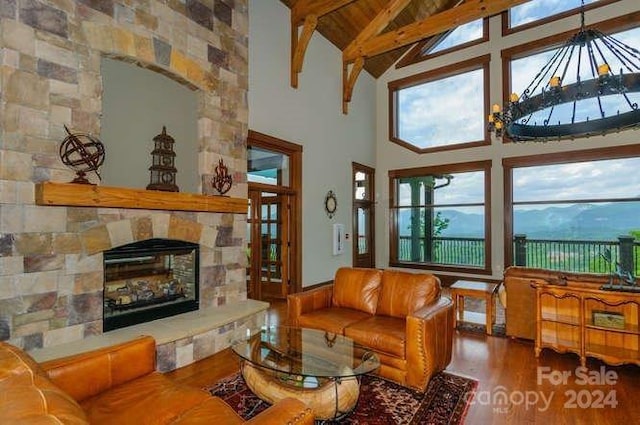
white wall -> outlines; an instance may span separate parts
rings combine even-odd
[[[501,65],[500,50],[565,31],[577,31],[580,24],[579,14],[539,27],[502,37],[500,15],[490,19],[490,38],[488,42],[399,69],[392,67],[377,81],[376,103],[377,107],[376,118],[377,149],[376,158],[376,187],[380,189],[376,213],[376,266],[387,267],[389,258],[389,215],[388,170],[480,160],[492,160],[492,203],[491,207],[492,229],[492,276],[500,279],[504,268],[503,217],[503,174],[501,163],[503,158],[635,143],[640,142],[640,134],[635,131],[628,131],[603,137],[548,143],[504,144],[500,141],[494,140],[491,146],[426,154],[417,154],[388,140],[388,82],[467,59],[491,53],[490,74],[490,103],[501,103],[502,98]],[[637,0],[624,0],[586,12],[586,25],[639,10]]]
[[[290,87],[290,10],[278,0],[249,0],[249,125],[250,129],[289,141],[303,146],[302,217],[303,287],[332,279],[337,267],[352,264],[352,251],[350,242],[343,255],[332,256],[331,241],[332,223],[343,223],[347,233],[352,234],[351,173],[352,161],[375,167],[375,80],[365,72],[361,73],[355,88],[348,115],[342,115],[342,72],[341,51],[316,32],[313,36],[307,50],[297,90]],[[328,218],[324,210],[324,197],[330,189],[337,194],[338,208],[333,220]]]

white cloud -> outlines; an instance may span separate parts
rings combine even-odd
[[[518,202],[529,201],[571,201],[575,200],[640,197],[640,158],[608,160],[519,168],[514,170],[513,177],[514,201]]]
[[[440,205],[449,204],[480,204],[484,203],[484,172],[480,171],[455,173],[449,185],[439,188],[434,191],[434,204]],[[411,186],[408,184],[401,184],[399,192],[399,205],[406,206],[411,206]],[[423,195],[424,191],[420,188],[420,204],[424,205],[425,201]],[[437,185],[443,184],[446,180],[441,179],[436,180]]]
[[[448,145],[469,141],[480,140],[484,137],[484,119],[483,70],[476,70],[470,72],[430,82],[417,86],[401,90],[398,95],[399,113],[399,134],[400,138],[421,148]]]

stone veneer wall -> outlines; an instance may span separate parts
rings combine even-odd
[[[246,299],[245,272],[245,249],[246,215],[94,208],[35,206],[34,184],[42,181],[69,182],[74,174],[63,165],[58,156],[59,145],[65,136],[63,124],[78,132],[100,134],[102,86],[100,72],[101,56],[106,55],[158,71],[198,91],[199,100],[198,123],[199,153],[194,162],[204,183],[208,182],[220,157],[230,167],[235,183],[229,195],[246,199],[247,72],[247,51],[248,21],[247,0],[0,0],[0,338],[28,350],[69,342],[102,333],[102,250],[151,237],[167,237],[201,243],[201,309]],[[210,194],[211,186],[203,183],[201,193]]]

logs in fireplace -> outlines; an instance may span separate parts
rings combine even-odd
[[[103,332],[199,309],[198,308],[198,272],[199,246],[190,242],[167,239],[150,239],[121,246],[104,252]]]

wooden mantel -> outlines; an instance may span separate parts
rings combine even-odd
[[[230,213],[247,213],[248,203],[247,199],[174,192],[166,192],[149,190],[112,187],[84,184],[43,182],[36,184],[35,201],[37,205],[97,207],[184,211]]]

